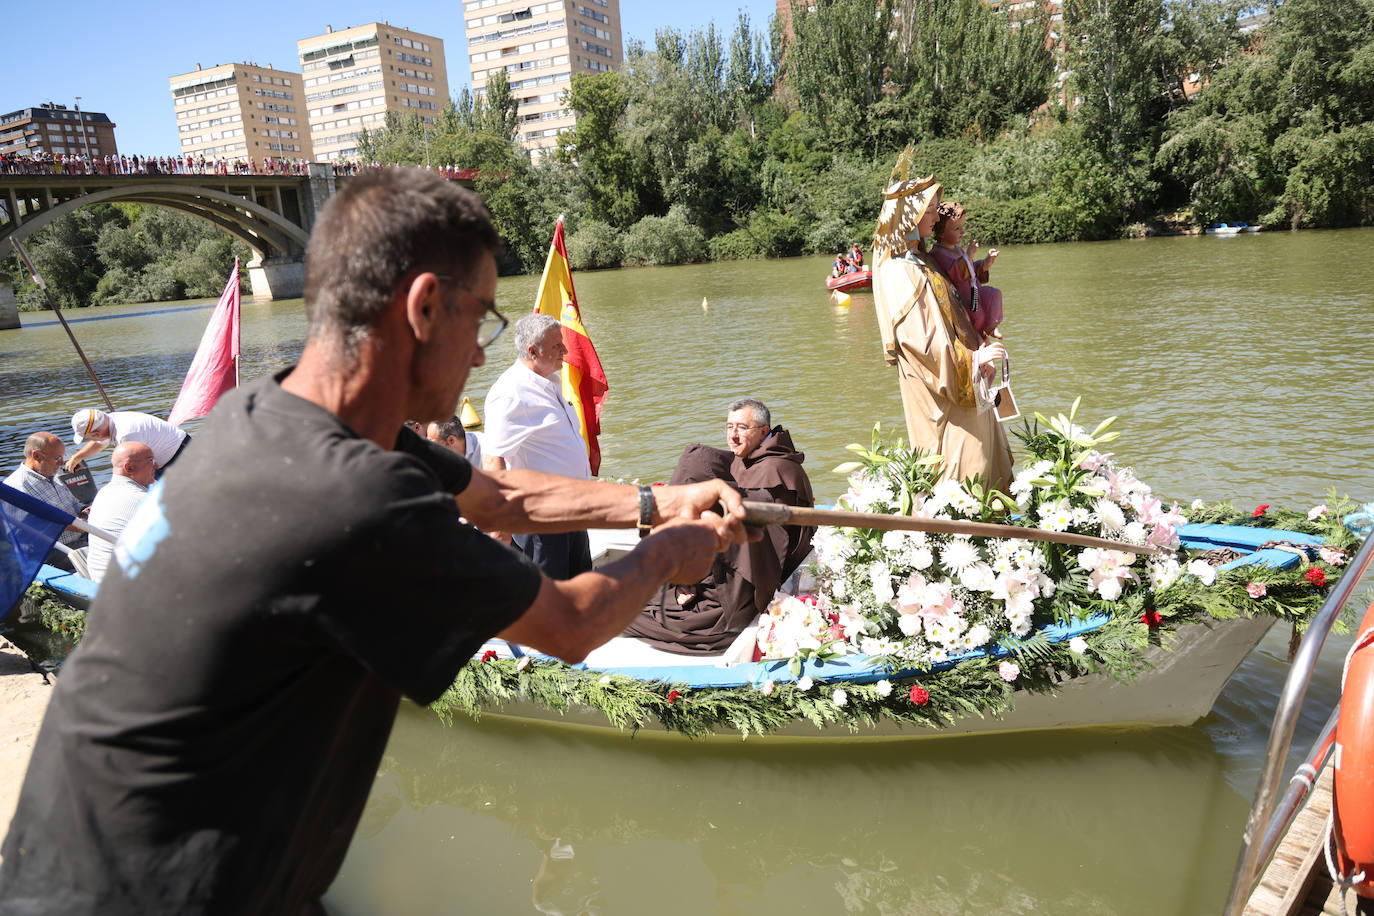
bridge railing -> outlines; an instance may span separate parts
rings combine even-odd
[[[169,156],[46,157],[34,158],[0,154],[0,174],[54,177],[126,177],[195,176],[232,177],[236,176],[309,177],[309,163],[304,160],[271,159],[257,160]],[[328,163],[335,177],[344,177],[361,173],[369,169],[381,168],[381,164],[342,160]],[[451,180],[474,180],[479,177],[479,169],[437,165],[429,169]]]

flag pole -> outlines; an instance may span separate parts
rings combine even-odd
[[[744,523],[755,527],[775,524],[787,526],[824,526],[856,528],[874,530],[897,530],[933,532],[942,534],[1021,539],[1114,550],[1149,555],[1159,554],[1160,549],[1152,545],[1140,545],[1068,532],[1056,532],[1038,528],[948,519],[877,514],[790,506],[785,504],[747,500],[743,500]]]
[[[60,322],[92,380],[96,386],[109,411],[113,412],[115,408],[99,379],[93,367],[70,328],[58,304],[23,246],[18,240],[11,236],[10,240],[35,282],[44,293],[51,308],[56,314]]]
[[[234,359],[235,383],[236,388],[240,386],[240,376],[239,376],[241,356],[241,322],[236,322],[235,327],[235,355]],[[235,278],[239,278],[240,260],[238,256],[235,256],[234,274]],[[241,279],[238,280],[241,288]]]

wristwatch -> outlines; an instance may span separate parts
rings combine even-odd
[[[656,507],[656,502],[651,487],[642,485],[638,487],[639,499],[639,516],[637,526],[640,539],[646,536],[651,532],[653,515]]]

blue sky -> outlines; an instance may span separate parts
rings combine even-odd
[[[80,0],[25,0],[7,5],[3,16],[8,49],[0,58],[0,113],[51,102],[72,106],[77,95],[83,110],[105,112],[116,124],[116,138],[121,153],[172,154],[179,149],[167,77],[203,66],[246,60],[297,71],[296,40],[325,32],[326,24],[337,28],[382,20],[444,39],[451,93],[469,82],[460,0],[394,0],[390,3],[341,0],[328,4],[285,0],[169,3],[159,0],[134,4]],[[755,29],[765,32],[776,0],[697,0],[685,4],[656,0],[620,0],[624,39],[651,39],[655,30],[668,25],[687,31],[714,21],[722,31],[732,28],[741,9],[749,13]]]

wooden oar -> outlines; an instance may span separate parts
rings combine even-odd
[[[790,526],[826,526],[881,530],[905,530],[969,536],[1025,539],[1154,555],[1160,551],[1157,547],[1105,539],[1067,532],[1058,532],[1035,528],[958,520],[877,514],[798,507],[768,502],[745,500],[742,504],[745,511],[745,524],[757,526],[776,524]]]

